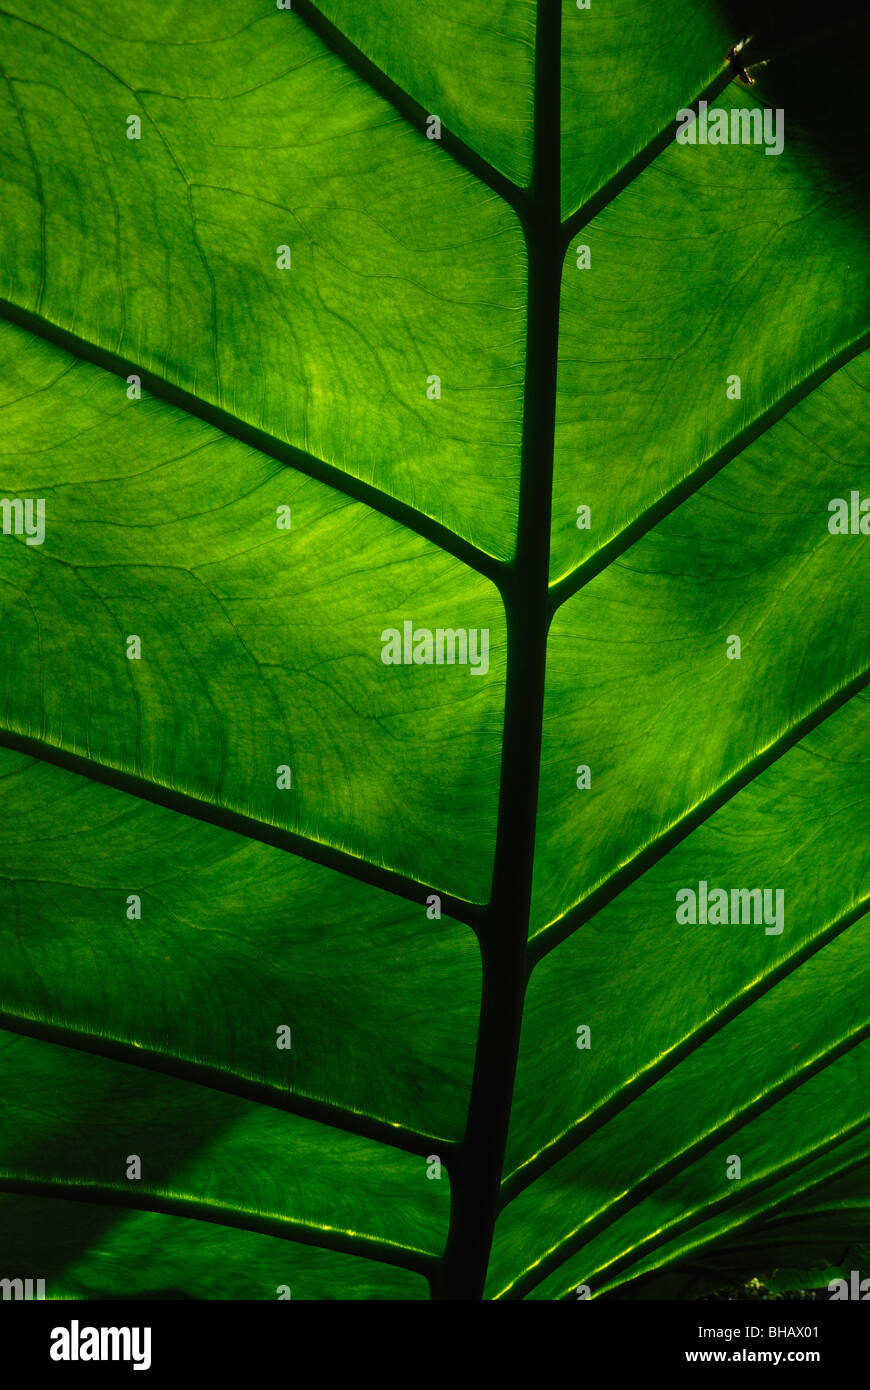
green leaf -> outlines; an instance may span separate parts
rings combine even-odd
[[[236,1],[203,11],[146,0],[127,15],[85,0],[46,14],[14,2],[0,13],[3,219],[0,229],[0,624],[0,1276],[31,1270],[54,1298],[459,1299],[685,1298],[762,1275],[770,1288],[819,1287],[865,1260],[870,1202],[867,815],[866,513],[867,279],[856,123],[816,118],[802,91],[842,38],[763,22],[745,57],[770,56],[754,88],[738,83],[725,54],[747,31],[738,1],[578,6],[575,0],[429,6],[396,0]],[[675,142],[675,114],[702,101],[727,113],[785,108],[784,146]],[[727,921],[685,908],[724,888]],[[837,497],[855,524],[831,531]]]
[[[562,103],[562,212],[567,218],[601,192],[611,180],[624,181],[633,164],[668,127],[679,107],[684,107],[716,82],[721,86],[723,58],[735,39],[727,20],[715,4],[698,5],[692,0],[671,0],[653,7],[642,0],[622,0],[618,7],[590,3],[587,13],[578,14],[577,0],[563,0],[561,99]]]

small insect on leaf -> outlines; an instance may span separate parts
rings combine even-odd
[[[754,79],[743,63],[741,53],[750,39],[742,39],[733,45],[726,55],[726,61],[731,67],[737,78],[746,85],[754,85]]]

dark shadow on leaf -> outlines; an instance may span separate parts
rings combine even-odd
[[[867,219],[867,199],[863,179],[866,137],[866,55],[870,29],[870,11],[851,0],[758,0],[718,0],[735,40],[749,39],[741,56],[756,84],[752,89],[766,106],[783,108],[786,136],[806,138],[823,165],[830,185],[846,183],[848,202]]]
[[[224,1134],[238,1115],[237,1102],[205,1087],[192,1087],[138,1067],[63,1050],[53,1044],[15,1038],[9,1045],[22,1050],[22,1076],[29,1075],[32,1056],[57,1057],[56,1076],[64,1081],[51,1098],[42,1084],[35,1085],[41,1103],[31,1111],[27,1125],[8,1125],[0,1138],[0,1168],[13,1175],[41,1178],[81,1176],[100,1181],[116,1181],[124,1177],[127,1153],[139,1152],[150,1188],[169,1188],[178,1173]],[[71,1202],[39,1196],[0,1194],[0,1277],[44,1277],[51,1297],[51,1285],[84,1255],[98,1248],[124,1215],[123,1206]],[[99,1297],[140,1297],[144,1294],[105,1294]],[[42,1080],[52,1073],[47,1065]],[[24,1097],[18,1097],[21,1114]]]

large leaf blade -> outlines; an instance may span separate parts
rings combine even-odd
[[[299,0],[290,14],[240,0],[206,16],[149,4],[121,22],[89,3],[46,20],[14,5],[0,20],[9,60],[0,96],[8,190],[1,344],[2,487],[49,499],[45,546],[2,538],[4,640],[17,657],[0,686],[0,793],[16,804],[0,835],[6,973],[0,989],[3,1257],[28,1249],[28,1224],[57,1211],[57,1229],[34,1242],[60,1295],[229,1296],[414,1297],[493,1297],[565,1298],[587,1280],[596,1297],[692,1288],[697,1260],[724,1269],[850,1239],[866,1218],[866,874],[861,853],[867,653],[855,599],[867,577],[863,541],[828,531],[828,501],[860,486],[854,454],[866,400],[864,210],[848,164],[812,123],[788,125],[785,151],[668,145],[674,111],[703,95],[727,108],[759,105],[723,63],[739,5],[586,11],[568,0],[495,6],[486,23],[462,0],[439,27],[419,5]],[[674,922],[674,891],[701,881],[785,886],[784,933],[743,926],[711,951],[711,927]],[[382,632],[405,623],[489,631],[491,671],[381,663]],[[779,68],[763,99],[799,86],[807,55]],[[130,1132],[149,1157],[141,1183],[122,1172]],[[124,635],[143,629],[145,661],[126,661]],[[146,914],[124,921],[125,892],[140,886]],[[576,1024],[593,1022],[592,1052],[575,1047]],[[293,1048],[275,1048],[276,1022],[293,1025]],[[292,502],[292,531],[276,530],[275,513]],[[130,112],[142,117],[141,141],[123,133]]]

